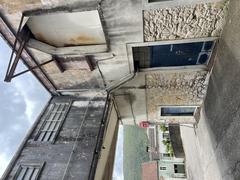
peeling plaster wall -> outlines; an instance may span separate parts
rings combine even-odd
[[[42,0],[41,3],[37,0],[32,3],[26,2],[29,0],[22,0],[20,1],[27,6],[21,6],[16,3],[6,2],[0,9],[16,30],[20,21],[22,11],[30,11],[36,9],[40,9],[40,14],[42,13],[41,10],[54,8],[54,11],[84,11],[92,9],[99,9],[99,13],[102,20],[103,28],[106,33],[106,37],[109,47],[110,52],[104,54],[96,60],[109,59],[106,61],[101,61],[99,65],[107,85],[114,83],[130,73],[128,58],[126,48],[126,44],[132,42],[142,42],[143,37],[142,34],[143,30],[142,19],[142,0],[120,0],[122,1],[108,0],[101,1],[93,0],[75,0],[71,1],[55,0]],[[53,63],[44,66],[44,69],[49,76],[49,77],[56,85],[58,89],[77,89],[81,88],[86,89],[102,88],[103,82],[97,68],[92,73],[84,70],[68,70],[63,73],[58,72]],[[36,50],[32,51],[35,58],[39,63],[47,60],[42,55],[42,53]],[[113,53],[115,56],[111,57]]]
[[[184,6],[154,10],[146,10],[142,13],[143,9],[142,0],[124,0],[120,1],[110,0],[99,1],[87,0],[75,0],[67,2],[62,0],[21,0],[18,2],[10,2],[2,0],[1,10],[16,30],[21,17],[21,12],[25,10],[32,10],[38,8],[43,9],[47,9],[55,8],[59,11],[70,10],[85,10],[93,8],[98,8],[99,10],[110,51],[98,59],[109,59],[99,63],[102,73],[107,84],[113,83],[130,73],[129,59],[126,50],[126,43],[135,43],[144,41],[154,41],[170,39],[195,38],[199,37],[214,36],[220,35],[224,21],[227,4],[221,3],[208,3],[188,6]],[[103,88],[103,81],[97,69],[91,72],[85,70],[69,69],[62,73],[57,70],[53,62],[43,67],[50,78],[56,85],[58,89]],[[38,62],[46,61],[43,53],[30,49]],[[156,5],[156,8],[163,7]],[[41,74],[41,73],[36,70],[36,73]],[[30,59],[27,63],[31,64]],[[111,57],[113,53],[115,56]]]
[[[74,3],[78,1],[79,0],[71,0],[71,3],[68,2],[64,0],[20,0],[14,1],[4,0],[0,0],[0,8],[5,10],[7,12],[11,14],[18,13],[16,12],[28,10],[30,9],[41,8],[46,8],[50,6],[51,7],[62,6],[66,6],[72,3]]]
[[[188,6],[181,6],[170,8],[165,8],[161,9],[151,10],[144,11],[143,15],[144,23],[144,41],[155,41],[173,39],[196,38],[203,37],[216,36],[220,36],[225,23],[225,19],[228,3],[224,2],[219,2],[217,3],[210,3],[200,4]]]
[[[82,63],[80,68],[80,63],[83,58],[78,58],[78,61],[76,61],[68,62],[64,61],[60,63],[64,66],[65,70],[64,72],[60,72],[55,62],[52,62],[42,66],[42,68],[46,71],[50,78],[54,80],[55,85],[60,89],[92,89],[104,87],[103,85],[103,81],[100,77],[99,72],[97,69],[90,71],[86,65]],[[46,62],[46,61],[51,59],[51,56],[48,54],[31,48],[30,50],[34,55],[34,57],[38,59],[39,64]]]
[[[20,0],[14,1],[4,0],[0,0],[0,5],[1,9],[3,9],[8,12],[11,13],[15,13],[19,11],[19,10],[23,10],[29,8],[34,8],[38,7],[42,5],[41,2],[41,0]]]
[[[106,94],[102,92],[100,93],[94,93],[93,95],[87,94],[83,94],[79,97],[72,97],[68,96],[62,97],[57,96],[52,99],[51,103],[56,102],[68,102],[72,99],[73,103],[66,117],[58,135],[54,143],[34,141],[34,139],[37,135],[40,128],[46,117],[46,113],[49,109],[49,106],[43,115],[39,120],[37,125],[28,140],[13,166],[9,167],[10,171],[5,179],[15,179],[14,176],[20,164],[42,163],[46,161],[46,163],[40,175],[39,179],[47,179],[56,180],[63,179],[65,173],[65,179],[76,179],[80,177],[83,180],[87,180],[92,162],[93,156],[95,153],[95,149],[100,129],[106,101]],[[74,153],[71,155],[74,150]]]
[[[159,107],[165,105],[193,105],[197,106],[202,104],[204,98],[207,90],[208,78],[208,71],[177,72],[173,72],[169,71],[170,72],[160,72],[146,75],[147,101],[148,121],[160,121],[159,111]],[[166,118],[170,122],[174,122],[179,121],[188,123],[193,122],[193,118],[185,118],[187,119],[179,118],[172,118],[174,119]],[[165,119],[162,116],[161,119]]]

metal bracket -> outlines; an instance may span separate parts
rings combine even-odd
[[[16,36],[13,47],[12,52],[10,58],[10,59],[7,70],[4,81],[6,82],[10,82],[11,80],[18,63],[19,60],[21,56],[21,54],[23,50],[26,43],[27,38],[24,38],[24,40],[20,42],[19,47],[16,54],[14,61],[15,62],[12,62],[14,55],[14,53],[18,43],[18,38],[20,37],[18,37],[20,33],[20,29],[21,30],[24,17],[25,16],[22,16],[20,22]]]
[[[29,30],[23,29],[22,28],[22,27],[24,16],[22,16],[21,19],[16,36],[12,50],[11,57],[10,55],[10,60],[8,66],[4,81],[7,82],[11,82],[12,79],[18,76],[33,70],[34,69],[39,68],[43,65],[47,64],[53,61],[54,61],[60,72],[64,72],[64,69],[60,63],[57,59],[58,58],[52,58],[49,60],[40,64],[37,63],[37,65],[32,67],[30,67],[26,70],[20,72],[16,74],[15,73],[18,63],[21,57],[25,47],[26,47],[29,40],[31,36],[31,32]],[[14,58],[14,54],[16,51],[16,55]]]

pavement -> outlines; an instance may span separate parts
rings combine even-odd
[[[188,176],[190,180],[240,180],[240,0],[230,0],[228,16],[226,24],[221,38],[219,42],[215,63],[210,80],[206,98],[201,113],[201,117],[197,127],[195,129],[181,126],[181,134],[183,141],[184,148],[186,156],[186,165]]]

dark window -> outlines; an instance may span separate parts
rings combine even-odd
[[[163,153],[162,156],[165,157],[171,157],[170,153]]]
[[[39,164],[37,165],[20,165],[15,176],[14,175],[14,180],[37,180],[40,174],[44,164],[40,165]]]
[[[195,111],[196,107],[161,107],[161,116],[193,116]]]
[[[53,142],[65,118],[67,112],[70,107],[70,103],[52,103],[54,104],[50,104],[49,109],[45,118],[44,122],[39,131],[38,135],[36,139],[38,141],[49,141]]]
[[[166,167],[160,166],[160,170],[166,170]]]
[[[172,44],[159,45],[151,46],[133,47],[133,55],[135,68],[148,68],[161,67],[182,66],[202,64],[207,65],[214,47],[214,41],[207,41],[205,42],[194,42],[190,43]]]
[[[163,138],[166,139],[170,139],[170,137],[169,133],[163,133]]]
[[[171,0],[148,0],[149,3],[160,2],[169,1],[173,1]]]
[[[185,166],[182,164],[174,164],[174,172],[177,173],[185,174]]]

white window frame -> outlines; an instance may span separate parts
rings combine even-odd
[[[164,118],[193,118],[195,114],[196,113],[198,108],[200,107],[198,106],[192,106],[194,105],[190,106],[192,105],[187,106],[189,105],[183,106],[174,106],[168,105],[170,106],[159,106],[159,112],[158,110],[159,114],[159,117]],[[195,108],[194,112],[192,116],[162,116],[161,113],[162,115],[161,111],[162,113],[162,108],[185,108],[183,107],[190,108]]]

